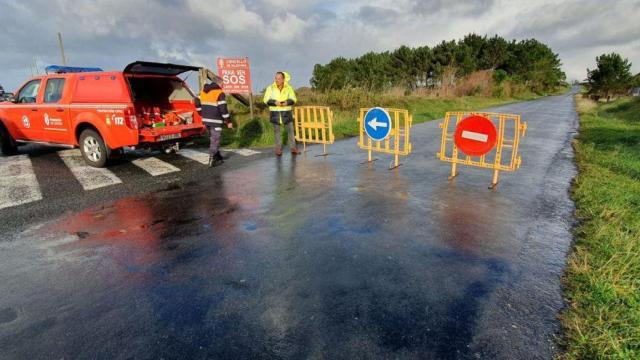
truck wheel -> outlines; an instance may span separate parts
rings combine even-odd
[[[13,155],[17,153],[17,147],[14,140],[6,129],[0,124],[0,153],[5,156]]]
[[[81,133],[79,141],[80,149],[84,159],[87,164],[93,167],[104,167],[109,156],[109,152],[101,136],[95,131],[90,129],[86,129]]]

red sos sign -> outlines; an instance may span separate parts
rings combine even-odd
[[[251,93],[250,67],[248,58],[218,58],[217,61],[218,75],[223,81],[222,88],[227,93]]]

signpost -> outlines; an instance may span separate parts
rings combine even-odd
[[[251,85],[250,68],[249,59],[245,57],[246,58],[218,58],[217,61],[218,75],[223,81],[222,88],[225,93],[234,94],[249,94],[250,100],[250,110],[252,120],[253,118],[253,102]]]

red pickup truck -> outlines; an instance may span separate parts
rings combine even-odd
[[[125,147],[141,148],[148,147],[177,148],[179,143],[188,141],[191,137],[203,135],[205,128],[195,106],[195,95],[178,75],[191,71],[199,71],[198,67],[170,64],[164,64],[138,61],[128,65],[122,72],[91,71],[77,68],[58,67],[55,73],[36,77],[26,82],[9,102],[0,102],[0,153],[7,155],[16,153],[18,144],[30,142],[72,147],[79,147],[87,164],[96,167],[103,167],[110,156]]]

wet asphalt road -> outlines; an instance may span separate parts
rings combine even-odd
[[[266,155],[232,161],[213,171],[198,170],[77,196],[62,179],[55,180],[65,191],[53,192],[41,204],[0,210],[3,231],[0,246],[0,359],[79,358],[338,359],[377,358],[422,359],[549,359],[557,351],[554,339],[560,329],[555,315],[562,306],[560,279],[570,244],[573,206],[567,191],[575,174],[571,144],[578,123],[571,94],[493,109],[522,115],[530,126],[522,145],[523,167],[514,174],[504,173],[496,191],[486,189],[491,177],[490,171],[460,167],[460,177],[447,182],[450,166],[435,159],[440,140],[438,121],[414,126],[412,138],[414,152],[397,171],[387,171],[387,157],[372,166],[358,164],[367,158],[352,139],[335,143],[328,158],[313,157],[318,149],[296,159]]]

